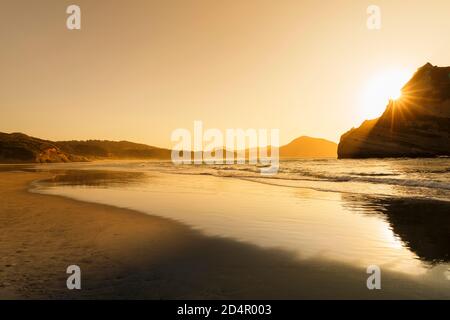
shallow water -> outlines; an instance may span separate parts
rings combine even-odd
[[[442,290],[450,290],[450,220],[449,159],[419,159],[415,160],[349,160],[341,163],[337,160],[307,160],[282,162],[280,175],[262,179],[257,168],[248,166],[217,166],[175,167],[166,162],[108,162],[102,163],[37,166],[36,170],[50,170],[55,173],[55,179],[37,184],[35,191],[128,208],[180,221],[208,235],[222,236],[270,248],[278,248],[293,252],[301,259],[321,259],[343,263],[360,268],[378,264],[383,270],[402,273]]]

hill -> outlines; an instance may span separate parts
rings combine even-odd
[[[61,148],[61,150],[70,154],[80,155],[92,159],[171,159],[171,150],[166,149],[125,141],[91,140],[85,141],[60,141],[55,143]]]
[[[337,144],[333,142],[323,139],[302,136],[294,140],[288,144],[280,147],[280,158],[316,158],[337,157]]]
[[[61,150],[57,144],[51,141],[31,137],[21,133],[11,133],[13,134],[0,133],[0,162],[5,163],[27,163],[34,162],[38,163],[57,162],[63,162],[84,161],[88,160],[83,157],[78,156],[66,153]]]

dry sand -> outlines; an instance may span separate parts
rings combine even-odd
[[[49,177],[49,173],[1,172],[0,180],[0,299],[122,299],[191,299],[264,298],[269,299],[290,298],[417,298],[432,297],[443,298],[442,294],[417,284],[398,275],[384,275],[383,282],[387,284],[382,291],[369,291],[366,287],[367,274],[363,270],[317,261],[301,262],[288,252],[263,249],[231,240],[207,237],[176,222],[131,211],[108,206],[80,202],[60,197],[29,193],[28,186],[34,180]],[[74,263],[82,268],[82,289],[70,291],[66,287],[66,268]]]

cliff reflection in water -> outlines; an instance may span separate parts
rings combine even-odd
[[[442,201],[438,201],[415,199],[373,197],[362,195],[355,195],[343,194],[342,198],[344,202],[344,206],[360,213],[369,214],[382,214],[391,227],[395,235],[399,237],[406,247],[417,255],[419,259],[430,264],[445,263],[450,262],[450,203]]]

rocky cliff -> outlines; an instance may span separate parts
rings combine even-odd
[[[366,121],[358,128],[354,128],[342,135],[338,148],[338,158],[399,157],[425,157],[450,156],[450,67],[438,67],[427,63],[416,72],[412,78],[402,89],[402,96],[399,100],[389,101],[386,109],[380,118]]]

